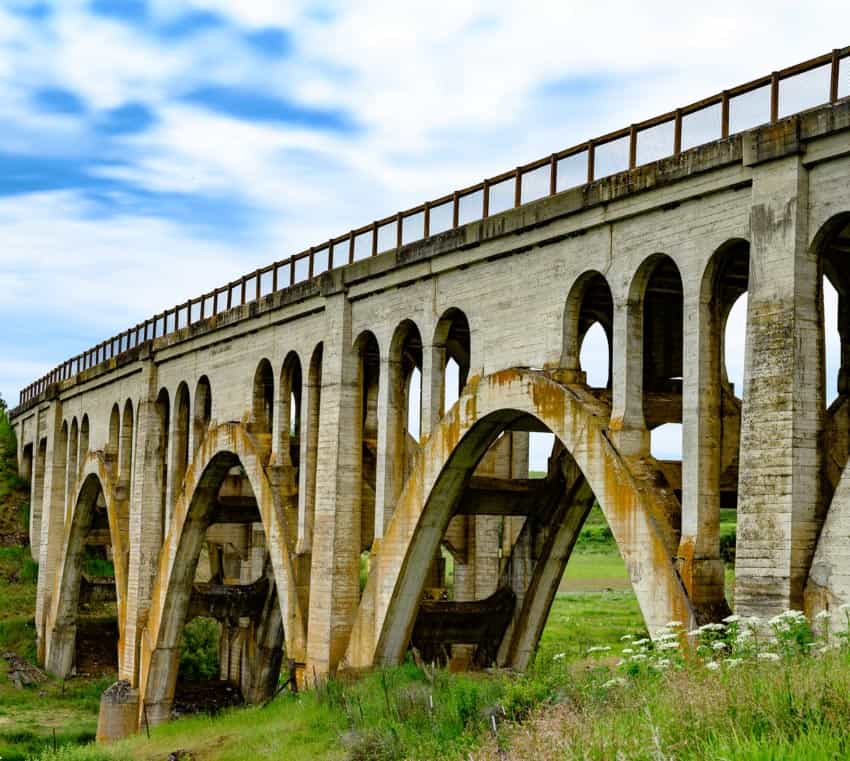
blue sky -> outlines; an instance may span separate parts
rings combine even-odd
[[[678,2],[422,2],[291,2],[271,0],[6,0],[0,7],[0,110],[3,114],[0,158],[0,394],[14,405],[19,389],[66,358],[151,314],[260,266],[372,220],[548,153],[848,42],[835,36],[850,27],[848,3],[753,2],[726,8],[714,4],[692,12]]]

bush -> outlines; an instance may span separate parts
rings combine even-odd
[[[734,527],[730,530],[722,530],[720,538],[720,555],[723,561],[727,563],[734,564],[736,555],[736,535]]]
[[[206,680],[218,678],[220,670],[218,650],[220,633],[220,625],[214,619],[199,617],[189,622],[184,629],[180,649],[179,675],[189,681]]]

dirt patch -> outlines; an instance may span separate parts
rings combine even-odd
[[[171,713],[173,718],[198,713],[205,713],[213,715],[226,708],[242,705],[244,700],[239,688],[228,682],[215,680],[191,682],[180,680],[177,685]]]

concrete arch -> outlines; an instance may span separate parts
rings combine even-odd
[[[148,623],[142,635],[140,669],[140,710],[147,709],[147,718],[152,724],[167,720],[176,684],[179,636],[185,621],[198,558],[217,491],[227,472],[237,464],[241,464],[253,490],[264,529],[275,578],[289,657],[303,661],[306,634],[303,615],[298,602],[289,538],[281,499],[264,469],[262,444],[241,423],[229,422],[209,429],[194,461],[187,470],[184,488],[178,495],[173,515],[160,553],[158,571],[154,582]]]
[[[659,486],[658,473],[642,459],[621,457],[608,435],[609,407],[592,396],[584,385],[561,385],[544,372],[513,368],[470,381],[464,393],[423,446],[401,496],[368,579],[344,662],[352,668],[399,663],[408,644],[422,591],[423,569],[430,563],[472,470],[495,438],[512,423],[530,415],[541,421],[559,438],[573,458],[601,506],[626,563],[633,586],[650,632],[654,633],[673,618],[690,627],[696,622],[696,615],[675,566],[678,539],[669,521],[679,505],[671,491]]]
[[[611,350],[613,329],[613,299],[611,286],[606,277],[598,270],[587,270],[574,281],[566,300],[563,315],[561,367],[570,370],[580,370],[580,354],[582,341],[587,330],[594,322],[599,322],[605,331],[609,346],[609,355]],[[585,303],[588,296],[604,285],[609,303],[607,310],[600,309],[598,304],[591,305],[596,311],[585,317]],[[609,357],[609,377],[611,362]],[[604,310],[611,313],[603,314]]]
[[[83,464],[78,488],[75,494],[70,519],[66,522],[62,542],[62,550],[53,587],[54,592],[45,626],[45,667],[50,673],[64,678],[69,675],[73,666],[76,638],[76,622],[82,567],[82,555],[88,533],[91,528],[98,496],[102,494],[106,505],[115,574],[119,634],[118,655],[120,668],[122,658],[127,584],[127,556],[125,550],[125,540],[120,527],[120,504],[114,489],[114,471],[100,451],[89,454]]]

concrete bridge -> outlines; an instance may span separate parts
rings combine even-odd
[[[738,507],[734,603],[738,613],[768,615],[790,607],[814,611],[850,600],[850,214],[850,99],[844,98],[850,47],[542,160],[332,240],[162,313],[62,365],[26,390],[12,414],[23,472],[32,478],[31,541],[39,572],[36,620],[40,658],[55,675],[73,672],[79,599],[94,582],[81,578],[84,553],[96,547],[115,563],[119,676],[131,689],[101,710],[105,737],[167,719],[175,693],[180,635],[189,618],[204,614],[221,620],[222,672],[253,702],[272,694],[285,658],[303,684],[332,673],[400,662],[411,643],[429,657],[523,668],[530,662],[575,539],[595,500],[612,529],[650,632],[674,618],[689,626],[725,615],[733,590],[725,588],[719,541],[720,505]],[[839,398],[827,407],[823,307],[824,275],[839,292]],[[748,292],[744,389],[731,385],[724,364],[724,330],[730,307]],[[598,322],[610,345],[610,378],[601,388],[589,387],[579,359],[583,337]],[[659,463],[649,452],[651,430],[670,422],[682,424],[682,460]],[[783,92],[795,78],[823,76],[810,110],[784,115]],[[529,435],[543,430],[556,436],[544,478],[528,477]],[[741,98],[765,95],[766,111],[749,131],[733,133]],[[601,178],[599,168],[624,146],[624,170]],[[707,117],[718,129],[708,142],[693,130]]]

